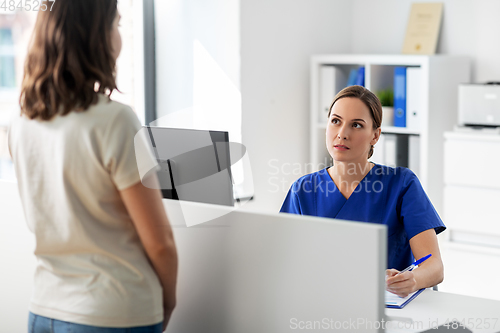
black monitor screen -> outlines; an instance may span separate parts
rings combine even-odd
[[[169,199],[190,201],[214,204],[233,206],[234,202],[229,143],[229,137],[228,132],[156,127],[146,127],[150,137],[153,149],[161,169],[157,172],[163,197]]]

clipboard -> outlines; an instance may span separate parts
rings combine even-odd
[[[403,308],[415,298],[423,291],[426,289],[424,288],[421,289],[416,291],[403,298],[396,295],[386,290],[385,292],[385,296],[386,308],[392,308],[401,309]]]

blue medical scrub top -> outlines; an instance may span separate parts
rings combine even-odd
[[[409,169],[400,167],[394,168],[376,164],[359,184],[348,199],[344,197],[331,178],[326,168],[317,172],[302,177],[295,182],[290,189],[282,206],[280,212],[374,223],[385,224],[388,228],[388,260],[387,267],[401,270],[412,264],[414,260],[409,243],[410,239],[421,232],[434,228],[437,235],[446,228],[423,189],[416,175]]]

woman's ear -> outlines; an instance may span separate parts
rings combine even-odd
[[[374,130],[374,134],[372,139],[370,143],[373,146],[379,141],[381,133],[381,129],[380,127]]]

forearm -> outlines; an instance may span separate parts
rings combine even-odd
[[[430,229],[416,235],[410,239],[410,245],[415,259],[421,258],[429,254],[433,255],[421,264],[413,272],[414,278],[416,282],[416,290],[423,288],[426,288],[434,286],[442,282],[444,278],[444,269],[439,248],[437,237],[434,229]]]
[[[444,268],[441,260],[437,258],[433,258],[433,260],[429,259],[427,260],[431,262],[426,262],[413,271],[416,284],[416,290],[432,287],[442,282],[444,278]]]
[[[145,251],[158,277],[163,288],[164,307],[167,311],[172,310],[175,305],[175,289],[176,285],[178,260],[173,233],[164,208],[159,191],[150,189],[145,187],[140,183],[120,192],[124,202],[131,216]]]
[[[166,311],[171,310],[175,307],[176,301],[176,286],[177,280],[178,260],[176,248],[172,238],[167,244],[159,249],[149,251],[148,256],[163,288],[163,303]]]

